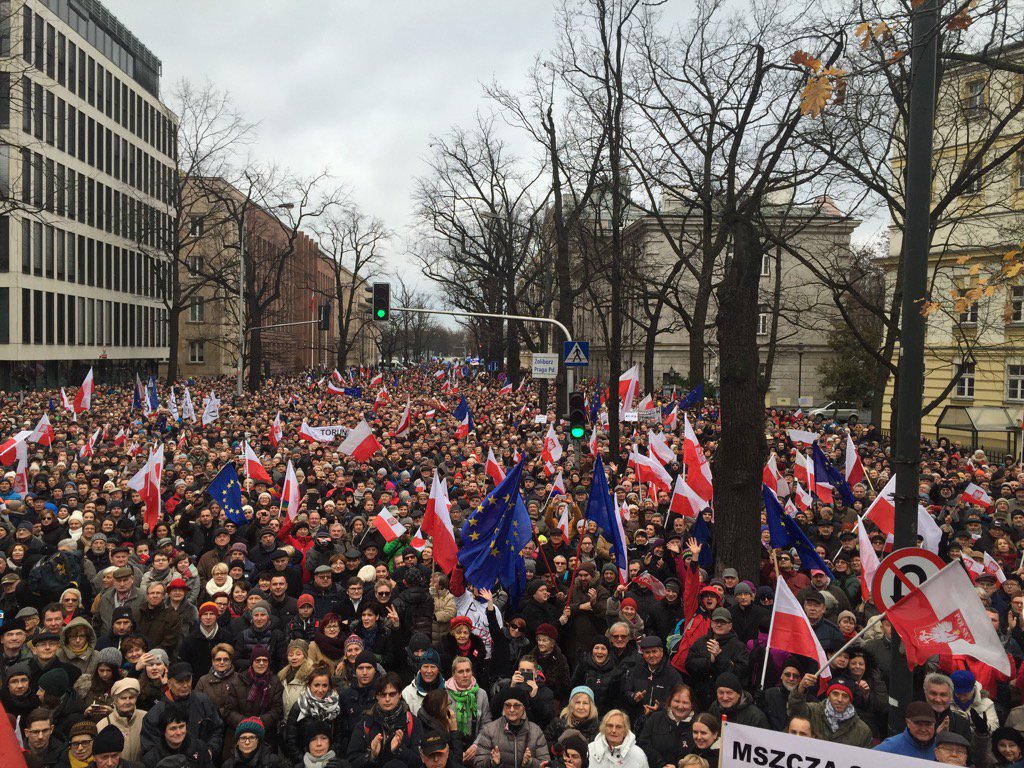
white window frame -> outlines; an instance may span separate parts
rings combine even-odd
[[[984,178],[984,174],[977,174],[966,181],[963,191],[962,196],[975,196],[980,194],[983,190]]]
[[[205,216],[191,216],[189,220],[189,236],[200,236],[204,234],[204,230]]]
[[[959,377],[955,386],[953,396],[958,399],[974,399],[975,393],[975,363],[968,362],[964,362],[962,373]]]
[[[1010,324],[1024,324],[1024,285],[1019,286],[1012,286],[1010,292]]]
[[[984,110],[986,106],[986,84],[984,79],[974,79],[967,82],[965,86],[965,91],[964,106],[967,111],[969,116],[979,116]]]
[[[1019,362],[1008,362],[1006,368],[1005,376],[1006,386],[1006,397],[1007,401],[1018,402],[1024,402],[1024,363]]]
[[[769,313],[766,309],[762,309],[758,314],[757,333],[758,336],[768,336],[770,329],[770,318]]]
[[[1016,186],[1018,190],[1024,190],[1024,151],[1018,153],[1016,168]]]
[[[205,361],[205,343],[202,341],[189,341],[189,362],[192,364],[203,364]]]
[[[203,260],[201,254],[191,254],[188,259],[188,269],[189,275],[194,277],[200,274],[202,267]]]
[[[761,269],[761,276],[771,276],[771,268],[773,257],[769,254],[763,254],[762,258]]]
[[[189,308],[189,317],[188,321],[191,323],[201,323],[205,322],[205,302],[202,296],[193,296],[190,301]]]

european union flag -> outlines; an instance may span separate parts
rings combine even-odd
[[[802,567],[808,569],[819,569],[825,572],[831,580],[835,577],[814,548],[798,525],[795,520],[785,513],[779,500],[771,489],[763,484],[763,495],[766,512],[766,519],[770,534],[770,543],[773,548],[795,548],[800,557]]]
[[[814,463],[816,477],[823,472],[829,483],[839,494],[846,506],[854,506],[855,500],[851,488],[841,473],[831,463],[821,450],[816,442],[812,450],[812,456]]]
[[[512,606],[517,605],[526,585],[526,570],[521,551],[532,538],[531,521],[519,490],[525,459],[525,455],[520,461],[472,512],[462,526],[459,559],[465,570],[465,581],[474,587],[491,589],[497,580],[508,590]]]
[[[628,563],[626,545],[626,538],[621,518],[615,498],[609,487],[602,460],[599,454],[595,459],[593,475],[585,515],[585,519],[594,521],[602,532],[606,540],[610,541],[621,581],[624,585],[628,580]]]
[[[680,401],[680,408],[685,409],[691,408],[696,405],[703,402],[704,396],[704,386],[702,381]]]
[[[149,402],[149,406],[152,411],[155,412],[159,409],[159,403],[156,384],[154,377],[150,376],[148,380],[147,389],[147,397]]]
[[[347,387],[342,389],[346,396],[357,399],[361,399],[362,395],[361,387]]]
[[[234,465],[228,462],[221,470],[207,488],[207,493],[214,502],[218,503],[225,512],[228,519],[240,525],[246,522],[242,509],[241,488]]]

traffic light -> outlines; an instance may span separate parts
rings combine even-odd
[[[588,419],[586,411],[585,395],[581,392],[571,392],[569,395],[569,412],[570,434],[571,438],[575,440],[582,440],[585,436]]]
[[[318,309],[317,328],[321,331],[329,331],[330,329],[331,304],[329,302],[324,304],[319,305]]]
[[[372,287],[372,304],[373,320],[380,322],[387,322],[390,318],[390,284],[386,283],[374,283]]]

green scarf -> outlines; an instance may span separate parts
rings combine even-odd
[[[455,711],[458,729],[460,734],[465,737],[471,737],[474,720],[477,713],[477,694],[479,687],[474,678],[473,684],[466,690],[458,690],[450,679],[445,686],[455,706]]]

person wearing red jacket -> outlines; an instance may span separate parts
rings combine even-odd
[[[721,603],[721,597],[717,590],[708,586],[701,586],[698,562],[702,544],[693,538],[687,540],[688,552],[681,555],[676,560],[677,573],[683,584],[683,618],[678,629],[681,639],[671,659],[671,665],[681,672],[685,674],[687,657],[691,646],[710,631],[711,614]]]

